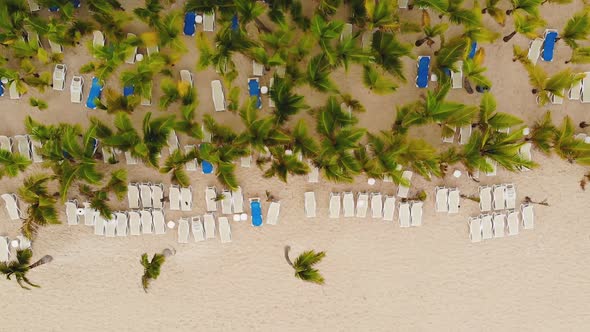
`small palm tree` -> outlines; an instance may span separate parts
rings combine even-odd
[[[33,107],[37,107],[40,111],[44,110],[48,108],[48,105],[46,101],[36,98],[30,98],[29,100],[29,104]]]
[[[546,25],[545,21],[538,16],[517,14],[514,18],[514,31],[502,38],[505,43],[509,41],[518,33],[532,39],[538,37],[538,30]]]
[[[0,262],[0,273],[4,274],[9,281],[13,275],[18,283],[23,289],[31,290],[22,283],[23,282],[28,285],[34,287],[39,288],[40,286],[31,282],[27,277],[27,273],[32,269],[44,264],[46,264],[52,261],[53,257],[49,255],[44,256],[36,262],[30,265],[30,261],[32,257],[32,249],[25,249],[23,250],[17,250],[17,259],[14,261],[4,262]]]
[[[584,141],[574,137],[575,128],[570,117],[566,116],[563,120],[561,126],[556,129],[553,147],[557,155],[571,163],[575,162],[582,165],[590,165],[590,149]]]
[[[141,279],[143,289],[147,293],[149,286],[151,281],[156,279],[159,277],[161,268],[167,257],[169,257],[175,254],[175,250],[166,248],[160,253],[155,253],[150,262],[147,253],[142,254],[140,262],[144,269],[144,273]]]
[[[305,163],[299,160],[296,155],[294,155],[292,151],[289,155],[283,147],[272,147],[270,150],[272,157],[270,167],[263,173],[263,177],[270,178],[277,176],[282,181],[286,183],[288,174],[295,175],[304,175],[310,172],[309,166]]]
[[[97,103],[98,108],[101,109],[106,110],[108,114],[115,114],[119,112],[123,112],[131,114],[134,110],[140,103],[140,95],[131,95],[126,97],[118,93],[114,89],[106,88],[105,94],[106,102],[102,103],[99,99],[99,103]]]
[[[23,220],[22,227],[22,232],[27,238],[32,239],[37,232],[38,228],[50,224],[59,224],[60,222],[57,217],[56,201],[53,195],[48,192],[48,184],[53,178],[53,176],[44,174],[37,174],[28,177],[23,181],[23,186],[19,188],[18,193],[20,198],[29,205],[27,209],[27,217]]]
[[[330,74],[331,68],[330,64],[328,60],[324,54],[319,54],[311,59],[307,65],[306,76],[307,83],[313,88],[321,92],[336,92],[337,88],[333,81],[330,78]]]
[[[585,74],[575,73],[570,69],[563,70],[550,77],[547,74],[540,66],[525,65],[529,75],[529,83],[533,86],[532,93],[537,95],[538,104],[542,106],[550,102],[552,94],[563,98],[565,90],[568,89],[576,83],[582,80]]]
[[[497,6],[500,1],[501,0],[486,0],[485,5],[487,6],[486,7],[482,9],[482,15],[486,13],[492,17],[499,25],[503,26],[505,25],[506,15],[505,11],[500,8]]]
[[[434,38],[438,36],[444,39],[444,34],[448,28],[448,24],[444,23],[440,23],[433,26],[431,25],[430,16],[426,10],[422,10],[422,28],[424,36],[416,41],[415,44],[416,47],[422,46],[421,45],[426,42],[429,47],[435,44]]]
[[[516,12],[516,13],[523,12],[529,15],[535,16],[539,16],[539,6],[542,4],[543,0],[511,0],[512,8],[506,11],[506,15],[510,15]]]
[[[577,47],[572,50],[572,54],[570,58],[570,59],[565,61],[566,64],[570,63],[579,64],[586,64],[590,63],[590,47]]]
[[[363,82],[366,87],[377,94],[382,95],[393,93],[397,89],[397,85],[391,80],[379,73],[375,67],[370,65],[365,65],[363,73]]]
[[[582,11],[577,13],[571,18],[567,22],[560,35],[560,39],[564,40],[565,43],[575,50],[579,46],[577,41],[587,40],[590,33],[590,17],[587,10]]]
[[[185,155],[181,150],[177,149],[165,160],[164,166],[160,168],[160,172],[164,174],[171,173],[171,181],[178,184],[183,187],[188,187],[190,184],[190,179],[187,174],[185,169],[185,165],[196,158],[194,153],[189,153]]]
[[[20,172],[24,172],[28,166],[30,166],[32,162],[30,159],[17,153],[12,153],[4,149],[0,149],[0,179],[5,176],[12,178],[17,176]]]
[[[473,93],[473,86],[491,87],[492,83],[483,73],[487,71],[487,67],[483,67],[483,63],[485,56],[485,52],[484,48],[479,48],[473,59],[465,59],[463,62],[464,87],[467,92],[471,94]]]
[[[411,57],[411,47],[398,41],[392,33],[378,31],[373,34],[372,45],[371,43],[372,50],[376,63],[389,73],[403,80],[405,80],[401,58],[405,56]]]
[[[301,280],[318,284],[324,284],[324,279],[317,269],[314,268],[314,265],[318,264],[325,256],[325,252],[317,252],[317,253],[313,250],[306,251],[301,254],[296,258],[295,262],[291,262],[289,256],[290,246],[285,246],[284,251],[284,255],[287,262],[295,271],[295,276]]]
[[[534,125],[531,129],[530,135],[524,140],[530,141],[535,147],[541,151],[546,154],[550,153],[553,146],[553,141],[555,136],[556,128],[552,121],[551,112],[547,111],[540,120],[535,121]]]
[[[274,101],[275,107],[272,112],[275,118],[275,122],[277,125],[281,125],[288,121],[290,117],[309,107],[305,102],[304,97],[301,95],[294,93],[292,83],[285,79],[279,77],[275,75],[274,80],[274,84],[270,90],[270,98]]]

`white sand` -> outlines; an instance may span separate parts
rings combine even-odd
[[[587,195],[577,185],[586,169],[533,151],[534,160],[543,166],[530,172],[514,174],[501,170],[495,178],[482,177],[482,184],[516,183],[519,203],[526,194],[538,202],[547,198],[551,207],[535,206],[535,229],[512,236],[471,245],[467,231],[467,217],[479,214],[476,202],[463,200],[459,215],[435,214],[432,196],[436,185],[458,186],[464,194],[475,195],[478,185],[470,180],[451,178],[429,182],[414,178],[411,194],[422,188],[429,193],[422,227],[401,230],[396,222],[353,219],[328,220],[328,192],[372,190],[393,194],[397,188],[390,183],[368,186],[363,176],[354,184],[308,184],[305,178],[290,178],[289,184],[261,178],[259,169],[238,170],[245,197],[263,197],[263,211],[266,216],[265,190],[269,190],[282,201],[279,225],[253,229],[248,222],[232,223],[233,243],[222,245],[218,239],[184,245],[176,244],[176,229],[163,236],[148,235],[124,238],[96,237],[88,226],[53,226],[42,229],[34,245],[35,259],[50,253],[55,261],[30,272],[29,277],[43,288],[23,292],[15,282],[0,281],[2,331],[173,331],[245,330],[278,331],[310,330],[315,331],[410,331],[451,331],[468,330],[495,331],[587,331],[590,321],[586,308],[590,294],[588,246]],[[492,47],[486,44],[487,64],[500,110],[520,115],[529,122],[541,115],[544,109],[554,109],[554,119],[569,113],[576,123],[587,119],[588,106],[566,100],[562,106],[536,107],[523,67],[511,61],[512,44],[528,45],[525,39],[518,35],[509,43],[498,42]],[[368,109],[359,124],[373,131],[390,127],[396,106],[415,99],[420,92],[412,85],[415,63],[408,60],[405,69],[409,82],[393,95],[382,97],[369,94],[360,81],[360,69],[353,67],[346,76],[342,73],[332,75],[343,91],[351,91]],[[42,113],[31,110],[27,103],[32,91],[19,101],[0,98],[3,115],[0,132],[8,136],[24,132],[23,119],[27,115],[52,123],[62,121],[87,123],[87,113],[110,119],[99,111],[87,111],[83,105],[70,105],[68,92],[48,92],[42,97],[50,103],[50,109]],[[306,249],[326,250],[327,256],[319,266],[327,282],[321,287],[296,280],[283,257],[283,245],[292,245],[292,256]],[[168,260],[159,279],[153,282],[149,295],[141,290],[139,256],[173,246],[178,254]],[[192,173],[195,207],[192,213],[168,213],[167,220],[204,213],[204,186],[217,184],[214,178]],[[217,76],[210,70],[194,74],[202,112],[213,112],[209,82]],[[560,28],[579,4],[560,7],[547,4],[542,12],[552,27]],[[315,189],[319,208],[316,220],[305,219],[303,211],[303,191]],[[87,50],[67,50],[68,80],[87,59]],[[167,187],[170,181],[153,170],[130,166],[129,181],[164,179]],[[553,64],[538,63],[552,73],[564,67],[563,62],[569,55],[569,49],[559,42]],[[19,224],[9,221],[4,207],[0,209],[0,235],[17,236]],[[449,99],[477,104],[480,96],[453,90]],[[303,87],[309,105],[322,105],[326,97]],[[15,192],[22,178],[2,179],[1,192]],[[241,58],[245,70],[238,79],[244,96],[251,66]],[[214,116],[229,125],[239,123],[238,117],[226,112]],[[432,144],[440,144],[439,132],[419,129]],[[195,58],[186,56],[175,69],[194,68]],[[132,117],[140,120],[147,110],[157,113],[156,107],[140,107]],[[425,45],[415,54],[432,54]],[[194,43],[187,38],[187,45],[194,51]],[[180,137],[182,145],[190,142],[185,136]],[[573,66],[583,72],[588,66]]]

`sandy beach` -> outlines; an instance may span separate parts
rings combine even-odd
[[[53,263],[32,270],[28,276],[42,288],[24,291],[13,281],[0,281],[2,331],[475,331],[587,331],[590,327],[590,315],[584,306],[590,301],[590,232],[588,228],[588,194],[578,184],[588,169],[533,150],[533,159],[540,167],[527,172],[513,173],[500,169],[495,177],[481,176],[479,184],[466,177],[425,180],[415,175],[410,192],[427,191],[422,227],[400,228],[396,215],[394,222],[368,218],[328,219],[329,192],[364,191],[395,195],[398,186],[380,181],[371,187],[363,175],[351,184],[340,184],[321,179],[319,184],[308,183],[306,176],[290,177],[287,185],[276,178],[264,179],[258,167],[236,169],[245,198],[260,197],[265,216],[268,208],[265,191],[269,191],[282,202],[279,224],[253,228],[249,222],[232,222],[232,243],[221,244],[218,238],[199,243],[177,244],[177,229],[167,230],[167,234],[117,238],[95,236],[89,226],[67,226],[63,206],[59,204],[63,225],[43,227],[33,245],[34,260],[48,253],[54,257]],[[459,214],[434,213],[434,187],[442,185],[459,188],[464,195],[477,195],[478,185],[515,183],[518,205],[527,195],[535,201],[547,200],[549,206],[535,205],[535,228],[521,231],[519,235],[470,243],[467,219],[480,213],[478,203],[462,198]],[[537,106],[522,64],[512,61],[512,44],[528,47],[529,40],[519,34],[507,43],[485,44],[487,73],[500,111],[514,114],[531,124],[550,109],[557,124],[567,114],[577,123],[588,120],[589,105],[566,99],[562,105]],[[69,102],[69,91],[47,90],[43,95],[32,89],[20,100],[0,99],[0,134],[10,136],[25,133],[24,118],[29,115],[43,123],[69,122],[87,125],[92,115],[112,124],[112,115]],[[362,67],[353,65],[347,73],[341,68],[331,76],[342,92],[350,93],[365,106],[368,112],[359,115],[359,125],[373,132],[391,128],[397,106],[417,99],[422,92],[414,86],[415,60],[404,58],[404,72],[408,80],[392,95],[376,96],[362,85]],[[243,129],[238,114],[213,111],[210,81],[219,77],[213,69],[196,72],[197,53],[194,37],[184,37],[189,51],[173,68],[192,70],[199,99],[198,115],[211,114],[220,122],[239,130]],[[326,258],[317,266],[327,281],[322,287],[297,280],[283,256],[283,246],[290,244],[292,257],[307,249],[326,250]],[[213,185],[223,189],[214,176],[190,172],[194,206],[192,212],[166,211],[166,220],[205,214],[205,187]],[[142,290],[140,256],[174,247],[178,253],[167,260],[147,294]],[[583,7],[581,0],[567,5],[545,4],[540,10],[549,27],[561,28],[572,14]],[[163,182],[167,191],[171,178],[145,166],[129,166],[121,162],[118,167],[127,167],[129,182]],[[91,58],[86,48],[66,49],[64,61],[68,67],[68,81]],[[551,74],[564,68],[571,51],[564,43],[558,43],[554,62],[538,64]],[[24,175],[0,179],[0,193],[15,192],[26,175],[45,171],[39,164],[33,164]],[[241,69],[236,80],[245,100],[252,61],[238,54],[234,59]],[[411,137],[422,137],[436,147],[441,147],[440,129],[434,125],[411,130]],[[14,237],[19,234],[20,222],[10,221],[3,203],[0,207],[0,235]],[[316,191],[318,218],[305,218],[302,193]],[[450,92],[448,99],[478,106],[481,94],[468,94],[461,88]],[[324,104],[327,97],[305,86],[297,90],[313,108]],[[148,110],[158,115],[177,111],[178,104],[163,112],[154,107],[139,106],[131,117],[139,123]],[[42,96],[50,106],[43,112],[30,108],[28,97]],[[485,15],[484,23],[505,35],[512,31],[511,23],[502,28]],[[432,55],[433,50],[424,45],[412,51],[417,55]],[[301,111],[290,123],[304,117],[313,129],[312,116]],[[119,89],[119,79],[115,72],[107,86]],[[399,12],[402,17],[419,18],[420,11]],[[590,71],[590,65],[567,65],[579,72]],[[140,34],[142,24],[131,23],[128,30]],[[399,38],[413,44],[417,34],[407,34]],[[128,210],[127,200],[114,203],[117,209]],[[181,146],[194,143],[191,139],[179,134]],[[128,10],[143,2],[121,1]],[[155,100],[161,95],[159,84],[155,82]],[[185,1],[179,0],[173,8],[181,8]],[[273,76],[265,75],[261,80],[264,84]],[[125,63],[118,71],[132,68]],[[83,75],[88,83],[92,75]]]

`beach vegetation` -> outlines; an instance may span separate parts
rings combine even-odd
[[[314,266],[322,261],[326,254],[324,251],[316,252],[313,250],[306,251],[302,253],[292,262],[289,257],[290,246],[285,246],[284,251],[284,255],[287,262],[295,271],[295,277],[296,277],[304,281],[318,284],[322,285],[325,281],[323,276],[320,274],[319,270],[315,269]]]
[[[6,276],[7,280],[13,280],[10,278],[14,277],[19,286],[24,289],[30,290],[29,286],[37,288],[41,287],[28,279],[27,274],[30,270],[52,261],[53,257],[49,255],[46,255],[34,263],[30,263],[33,254],[31,248],[17,251],[16,254],[16,260],[12,260],[7,262],[0,262],[0,273]]]
[[[141,283],[144,291],[147,293],[152,280],[154,280],[158,278],[161,272],[161,268],[167,258],[175,254],[175,250],[167,248],[160,253],[155,253],[150,261],[147,253],[142,254],[140,261],[141,264],[144,269],[144,272],[141,279]]]

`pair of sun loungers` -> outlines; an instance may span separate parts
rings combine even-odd
[[[530,42],[529,50],[527,56],[530,61],[534,64],[536,64],[539,57],[544,61],[549,62],[553,61],[554,54],[554,50],[558,35],[557,30],[551,29],[546,29],[543,38],[537,38]]]
[[[471,242],[480,242],[487,239],[504,237],[506,235],[511,236],[519,234],[519,225],[520,223],[519,212],[514,210],[509,210],[508,213],[495,213],[491,215],[487,214],[476,217],[471,217],[469,220],[469,230]],[[529,204],[523,204],[520,208],[520,213],[522,216],[522,225],[524,229],[534,229],[534,217],[533,206]]]
[[[487,186],[483,186],[479,187],[480,207],[481,212],[488,212],[494,210],[514,209],[516,205],[516,189],[514,184],[499,184],[501,185]]]
[[[18,153],[23,156],[35,163],[39,163],[43,161],[43,159],[38,150],[41,146],[40,142],[28,135],[15,135],[14,137],[0,136],[0,148],[12,153],[13,152]]]
[[[189,224],[189,218],[180,218],[178,221],[178,243],[185,244],[189,242],[190,235],[191,231],[195,242],[199,242],[214,238],[216,229],[215,218],[213,214],[205,214],[202,218],[199,216],[192,217]],[[228,243],[232,241],[231,227],[227,217],[218,217],[218,230],[220,237],[222,243]]]
[[[16,257],[16,250],[23,250],[31,248],[31,241],[23,235],[18,235],[15,239],[11,240],[5,236],[0,236],[0,262],[7,262],[13,258],[11,257]]]
[[[175,211],[191,211],[192,209],[193,201],[192,186],[186,187],[182,187],[175,185],[171,185],[169,188],[169,198],[170,210]]]
[[[128,186],[128,196],[129,208],[133,209],[146,208],[157,208],[161,209],[164,208],[163,199],[163,191],[164,189],[163,184],[154,184],[147,182],[149,183],[130,183]]]
[[[435,212],[445,212],[450,214],[454,214],[459,212],[460,202],[460,192],[458,188],[435,187]]]

